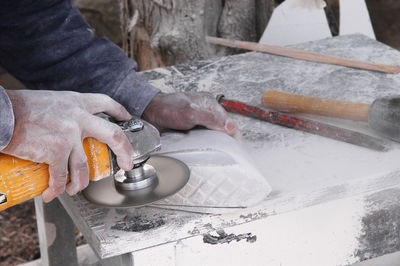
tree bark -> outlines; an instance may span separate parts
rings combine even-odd
[[[94,19],[109,27],[113,26],[113,32],[119,32],[122,46],[126,53],[138,62],[140,71],[160,66],[171,65],[237,53],[238,51],[233,49],[209,44],[204,40],[206,35],[249,41],[258,41],[262,34],[272,13],[274,5],[274,0],[119,0],[119,4],[111,0],[75,0],[75,2],[87,18]],[[116,11],[110,12],[110,8],[104,8],[104,4],[118,9],[121,22],[121,31],[116,29],[114,23],[101,22],[99,15],[95,16],[93,14],[103,14],[107,11],[115,21]],[[105,32],[104,25],[99,29],[94,26],[97,33]],[[103,6],[99,12],[91,9],[99,10],[99,6]]]

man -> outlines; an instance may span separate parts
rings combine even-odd
[[[87,137],[93,137],[107,144],[117,156],[117,162],[122,169],[129,170],[133,167],[131,160],[132,148],[123,132],[117,126],[94,115],[103,111],[119,120],[127,120],[134,116],[141,117],[154,125],[161,130],[171,129],[186,130],[198,125],[225,132],[233,136],[239,134],[236,124],[210,95],[195,93],[186,93],[164,94],[140,78],[136,74],[137,64],[125,56],[121,49],[104,38],[96,38],[71,1],[55,0],[1,0],[0,5],[0,64],[32,90],[26,91],[18,91],[6,90],[0,86],[0,152],[30,160],[49,164],[50,181],[49,186],[42,194],[44,201],[49,202],[64,191],[72,195],[88,186],[88,171],[87,160],[82,145],[82,140]],[[69,171],[71,182],[66,186],[66,178]]]

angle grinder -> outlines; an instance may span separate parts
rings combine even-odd
[[[132,159],[134,166],[132,170],[125,172],[118,167],[116,157],[106,144],[100,142],[93,138],[84,138],[83,145],[88,161],[90,185],[82,192],[86,199],[95,204],[106,207],[134,207],[146,205],[172,195],[181,189],[188,181],[190,172],[187,166],[182,162],[173,158],[155,155],[151,157],[151,153],[160,149],[160,136],[158,130],[150,124],[140,119],[134,119],[124,122],[113,121],[110,117],[104,115],[103,118],[119,125],[132,145],[134,152]],[[49,179],[48,165],[21,159],[8,155],[0,153],[0,211],[40,195],[48,187]]]
[[[162,199],[175,193],[181,189],[188,181],[190,173],[188,167],[182,162],[173,158],[162,156],[150,156],[151,153],[160,149],[161,145],[159,132],[155,127],[148,123],[139,119],[135,119],[125,122],[119,123],[129,140],[135,153],[132,159],[134,164],[133,170],[127,171],[120,170],[116,162],[116,156],[111,152],[109,152],[113,175],[99,181],[91,181],[88,187],[83,191],[83,195],[91,202],[95,204],[107,207],[135,207],[145,205]]]

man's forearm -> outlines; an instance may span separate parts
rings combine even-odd
[[[29,89],[54,90],[71,90],[83,92],[105,93],[121,103],[134,115],[140,116],[147,104],[158,91],[136,75],[137,64],[127,57],[121,49],[106,39],[96,37],[77,9],[72,6],[71,1],[49,0],[45,1],[5,0],[0,2],[0,64],[25,84]]]
[[[11,102],[8,96],[3,87],[0,86],[0,151],[5,147],[7,146],[11,139],[13,134],[14,126],[14,116],[12,107]]]

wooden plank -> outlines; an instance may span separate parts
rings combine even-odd
[[[116,256],[101,260],[98,262],[103,266],[135,266],[138,264],[134,264],[134,258],[132,253],[125,253],[127,254],[123,254]]]
[[[35,207],[39,239],[41,258],[41,265],[46,266],[73,266],[78,265],[77,252],[75,243],[74,224],[62,206],[57,198],[46,204],[42,201],[41,197],[37,197],[35,200]]]
[[[234,48],[244,49],[249,50],[267,53],[293,58],[309,61],[342,66],[375,71],[387,73],[394,74],[400,73],[400,66],[395,66],[379,64],[348,59],[330,55],[318,53],[310,51],[302,50],[280,46],[276,46],[260,44],[259,43],[243,41],[226,39],[208,36],[206,36],[206,40],[210,43],[224,46]]]
[[[344,198],[273,216],[243,224],[232,226],[223,230],[219,229],[211,229],[207,233],[135,252],[135,261],[140,265],[152,266],[159,265],[160,261],[168,261],[173,260],[173,265],[216,265],[285,265],[294,266],[303,265],[312,266],[323,265],[330,266],[347,265],[364,260],[369,259],[374,252],[380,255],[397,251],[399,242],[396,232],[399,224],[398,219],[400,214],[399,207],[400,188],[392,189]],[[384,265],[378,259],[374,265]]]
[[[343,219],[350,222],[352,210],[363,215],[355,215],[363,221],[357,224],[361,238],[356,238],[357,229],[351,234],[362,249],[352,251],[358,254],[351,261],[374,257],[396,251],[398,234],[396,230],[400,214],[398,188],[400,181],[400,169],[398,165],[400,149],[398,144],[393,143],[393,150],[383,154],[374,152],[347,144],[253,120],[242,116],[232,116],[240,125],[244,136],[243,145],[251,151],[250,158],[265,176],[273,189],[269,197],[259,205],[245,209],[236,209],[229,213],[214,215],[198,212],[196,208],[184,206],[171,206],[164,208],[157,206],[121,210],[100,208],[89,203],[80,195],[70,197],[65,195],[61,197],[63,204],[99,257],[105,258],[131,252],[138,256],[141,250],[150,249],[166,244],[177,245],[196,239],[202,240],[202,234],[214,234],[219,229],[237,234],[250,231],[229,229],[243,224],[243,229],[250,228],[253,223],[273,229],[269,221],[274,220],[277,232],[283,232],[278,219],[291,220],[285,218],[309,207],[319,211],[309,212],[309,219],[322,219],[328,211],[340,211],[348,205],[350,209],[343,212]],[[258,53],[248,53],[239,55],[215,59],[146,72],[141,74],[153,84],[170,92],[184,90],[207,91],[216,95],[220,93],[251,104],[259,104],[265,89],[270,88],[307,95],[322,96],[340,100],[350,100],[360,102],[370,102],[378,96],[383,97],[397,92],[400,82],[397,76],[318,64],[307,64],[301,61]],[[352,56],[358,59],[379,60],[384,63],[400,63],[400,53],[375,41],[359,35],[340,37],[297,46],[317,51],[324,51],[341,56]],[[343,125],[370,134],[366,125],[357,123]],[[345,200],[354,197],[364,199],[357,205],[357,201]],[[387,245],[384,238],[394,241],[395,245]],[[334,201],[342,201],[339,205],[328,205]],[[321,253],[328,254],[322,248],[327,246],[321,245]],[[240,249],[244,257],[247,249]],[[301,221],[298,232],[305,223]],[[306,239],[308,230],[301,238]]]

